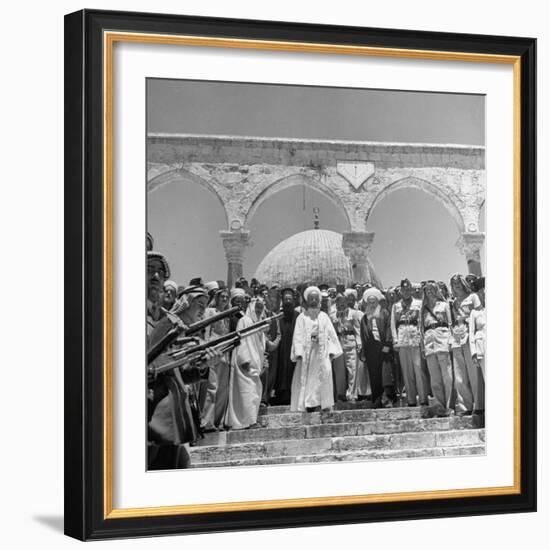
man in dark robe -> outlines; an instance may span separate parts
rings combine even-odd
[[[296,309],[296,303],[294,289],[286,288],[281,292],[283,317],[279,319],[280,335],[277,357],[276,377],[274,386],[275,392],[275,398],[272,404],[285,405],[290,404],[290,399],[292,379],[294,373],[295,363],[290,360],[295,323],[300,313]]]

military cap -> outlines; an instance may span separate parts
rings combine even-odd
[[[400,288],[408,288],[412,289],[413,287],[412,283],[411,282],[408,278],[405,278],[401,280],[400,284]]]

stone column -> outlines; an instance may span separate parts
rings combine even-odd
[[[234,285],[235,281],[243,275],[243,264],[245,248],[250,245],[250,232],[240,230],[238,231],[220,231],[220,235],[222,239],[228,265],[227,280],[227,284],[230,289]]]
[[[482,276],[481,265],[481,259],[480,250],[484,243],[485,239],[485,234],[481,232],[464,232],[458,240],[457,245],[465,256],[468,264],[468,272],[477,276]]]
[[[374,237],[374,232],[351,231],[343,233],[342,246],[345,254],[350,260],[353,276],[353,282],[365,283],[367,282],[371,283],[371,276],[368,264],[368,259],[369,253]]]

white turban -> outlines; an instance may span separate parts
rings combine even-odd
[[[357,298],[357,292],[355,289],[349,288],[344,291],[344,295],[347,297],[350,297],[348,296],[353,295],[356,300]]]
[[[366,303],[368,298],[372,296],[373,296],[379,301],[383,300],[384,298],[383,293],[382,295],[381,291],[374,287],[372,287],[368,289],[363,293],[362,301]]]
[[[218,290],[219,289],[219,285],[217,281],[212,281],[208,282],[204,285],[205,289],[209,292],[214,290]]]
[[[240,288],[232,288],[230,291],[230,298],[232,299],[236,297],[245,297],[246,293],[245,293],[244,289]]]
[[[316,286],[311,286],[307,288],[306,289],[303,294],[304,295],[304,299],[307,301],[310,294],[314,292],[316,292],[320,297],[321,293],[320,289]]]
[[[166,280],[164,283],[164,287],[165,289],[172,288],[174,291],[174,293],[177,293],[178,287],[177,283],[171,280]]]

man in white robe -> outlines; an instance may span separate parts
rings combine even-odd
[[[342,349],[332,323],[328,315],[320,310],[321,293],[318,287],[307,287],[304,293],[306,305],[305,311],[298,316],[295,327],[291,355],[291,360],[296,363],[292,382],[291,395],[291,411],[312,411],[319,407],[330,410],[334,403],[331,359],[342,355]]]
[[[260,405],[263,387],[260,377],[264,365],[266,345],[266,333],[261,331],[242,339],[239,345],[233,351],[231,361],[231,368],[229,388],[229,399],[226,424],[232,429],[242,429],[256,426]],[[238,321],[236,330],[242,330],[265,318],[265,306],[261,298],[256,298],[251,301],[245,314]]]

